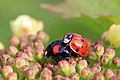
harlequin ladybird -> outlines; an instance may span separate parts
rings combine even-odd
[[[47,57],[51,57],[56,60],[58,61],[61,60],[65,59],[66,60],[72,57],[76,57],[79,56],[84,57],[88,55],[89,51],[89,46],[87,40],[86,42],[86,38],[85,40],[81,35],[74,33],[67,33],[63,38],[62,40],[58,40],[54,41],[50,44],[49,44],[45,50],[46,56]]]

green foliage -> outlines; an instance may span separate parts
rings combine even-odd
[[[119,8],[120,10],[119,3],[120,1],[118,0],[64,0],[64,2],[57,4],[42,4],[41,7],[42,7],[49,10],[57,13],[61,13],[63,17],[79,17],[83,15],[88,16],[93,18],[101,16],[106,16],[113,15],[117,16],[115,15],[120,15],[120,13]]]

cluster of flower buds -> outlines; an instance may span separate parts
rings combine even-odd
[[[7,49],[3,49],[5,48],[1,47],[1,50],[5,50],[3,51],[0,52],[0,80],[119,80],[120,78],[120,58],[116,57],[116,53],[114,49],[114,48],[109,47],[107,48],[104,47],[104,43],[101,41],[97,41],[93,43],[92,42],[91,49],[88,56],[86,58],[78,59],[72,58],[68,60],[62,60],[57,63],[55,62],[45,62],[45,57],[43,40],[45,39],[41,39],[44,33],[40,31],[35,35],[28,35],[27,37],[22,35],[23,36],[18,37],[14,36],[11,36],[9,39],[10,44]]]
[[[45,60],[44,49],[44,45],[43,40],[48,41],[46,36],[50,37],[46,34],[46,33],[42,31],[38,31],[36,35],[31,34],[27,36],[26,35],[24,36],[22,35],[18,37],[16,36],[11,36],[9,39],[10,46],[9,44],[8,48],[4,49],[4,47],[2,43],[0,43],[0,80],[32,80],[39,79],[43,76],[47,74],[48,75],[49,75],[48,72],[47,73],[43,73],[45,72],[49,70],[48,68],[44,70],[42,67],[43,64]],[[51,73],[51,79],[52,77],[52,71]],[[48,80],[50,80],[49,77]]]

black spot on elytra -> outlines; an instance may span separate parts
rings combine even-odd
[[[83,41],[85,40],[81,39],[82,42],[85,42]]]
[[[82,56],[83,55],[86,53],[82,52]]]
[[[77,48],[76,51],[77,53],[79,50],[79,48]]]

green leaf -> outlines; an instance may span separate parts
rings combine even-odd
[[[120,4],[119,6],[120,0],[65,0],[64,2],[57,4],[41,4],[41,7],[45,9],[48,9],[49,10],[57,13],[61,13],[63,15],[61,16],[66,18],[72,17],[79,17],[83,15],[94,18],[96,17],[103,16],[109,16],[113,15],[116,16],[120,15]]]

